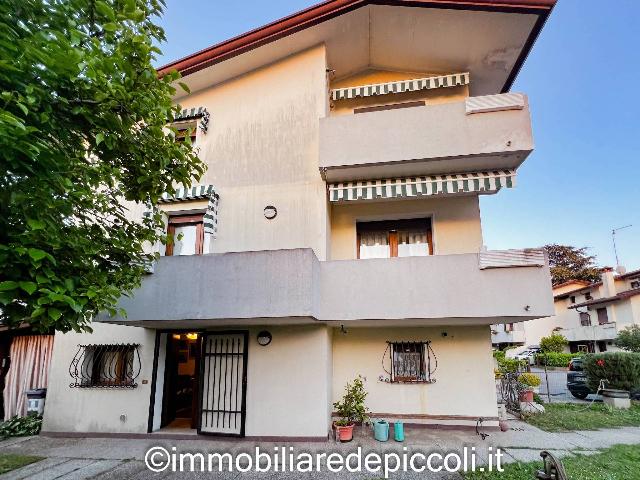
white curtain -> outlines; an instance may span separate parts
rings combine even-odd
[[[48,384],[48,375],[52,352],[54,335],[35,335],[33,336],[17,336],[13,338],[10,349],[11,364],[5,380],[4,399],[4,421],[16,415],[22,416],[26,415],[26,390],[37,388],[46,388]]]

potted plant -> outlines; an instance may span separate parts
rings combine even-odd
[[[353,429],[356,422],[363,423],[369,419],[367,415],[368,409],[364,404],[367,393],[364,387],[362,376],[358,376],[351,382],[347,383],[344,394],[341,400],[333,404],[340,419],[335,422],[334,426],[336,430],[337,436],[341,442],[347,442],[352,440],[353,436]]]
[[[541,382],[539,377],[537,375],[530,373],[524,373],[519,375],[517,379],[521,387],[519,397],[520,395],[520,401],[523,402],[532,403],[534,395],[534,390],[538,388]]]

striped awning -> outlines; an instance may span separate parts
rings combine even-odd
[[[337,100],[359,98],[396,93],[400,93],[431,89],[452,87],[465,85],[469,84],[469,72],[455,74],[405,80],[375,84],[333,89],[331,91],[331,100]]]
[[[363,181],[346,182],[329,184],[328,188],[330,201],[334,202],[360,200],[367,200],[391,198],[409,198],[425,196],[448,195],[473,193],[484,194],[494,194],[502,188],[511,188],[515,186],[516,170],[500,170],[502,171],[481,172],[447,175],[425,176]]]
[[[207,233],[215,236],[217,232],[219,197],[213,185],[208,184],[206,185],[198,185],[187,188],[177,188],[175,194],[171,195],[165,192],[158,203],[173,203],[177,202],[199,200],[208,199],[207,209],[204,215],[203,224],[205,233]]]
[[[184,109],[175,116],[173,121],[176,122],[186,121],[196,119],[200,119],[199,127],[203,133],[207,132],[210,115],[205,107],[192,107],[194,108]]]

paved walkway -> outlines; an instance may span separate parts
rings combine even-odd
[[[88,479],[105,480],[126,478],[131,479],[182,478],[259,479],[324,479],[335,478],[380,479],[383,475],[326,472],[309,474],[291,473],[254,473],[250,474],[228,473],[173,473],[169,471],[154,473],[147,469],[143,461],[148,448],[162,446],[169,450],[174,446],[178,452],[230,453],[253,452],[256,443],[233,440],[180,440],[93,438],[52,438],[39,436],[13,439],[0,442],[0,452],[43,456],[47,459],[0,476],[0,480],[18,480],[28,478],[44,480],[81,480]],[[557,433],[548,433],[522,422],[510,420],[511,430],[504,432],[492,432],[484,441],[473,432],[448,430],[413,429],[407,432],[406,442],[402,444],[391,441],[387,443],[376,442],[369,431],[361,432],[351,444],[340,444],[332,441],[324,443],[292,443],[296,453],[338,452],[346,454],[362,447],[363,452],[390,452],[403,453],[402,447],[407,446],[408,452],[441,453],[460,452],[463,446],[476,446],[480,464],[486,463],[488,449],[500,447],[505,455],[505,462],[539,460],[539,454],[544,448],[561,457],[578,454],[588,454],[615,444],[640,444],[640,427]],[[399,473],[389,475],[393,479],[460,479],[458,474]],[[263,451],[272,452],[274,447],[285,445],[266,442],[259,445]]]

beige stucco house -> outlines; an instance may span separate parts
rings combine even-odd
[[[635,324],[640,325],[640,270],[615,274],[609,267],[602,272],[600,281],[593,283],[574,280],[553,287],[555,316],[537,319],[515,324],[492,325],[492,342],[497,348],[538,345],[541,338],[557,332],[566,337],[569,342],[566,352],[602,352],[619,350],[614,343],[619,331]]]
[[[93,334],[56,334],[44,427],[45,432],[98,432],[103,434],[200,433],[266,438],[325,439],[331,427],[333,402],[341,397],[345,384],[360,374],[365,380],[371,415],[418,425],[473,426],[480,416],[488,427],[498,422],[489,325],[520,322],[554,314],[548,262],[541,250],[492,251],[483,246],[479,196],[499,193],[507,200],[519,168],[533,148],[528,99],[509,90],[553,6],[555,0],[400,1],[331,0],[207,49],[161,68],[160,73],[178,68],[192,93],[175,98],[184,110],[175,126],[195,127],[194,141],[208,169],[200,185],[166,197],[159,207],[166,213],[169,232],[181,238],[163,254],[134,296],[121,300],[128,316],[96,318]],[[130,214],[143,216],[145,206],[135,206]]]

